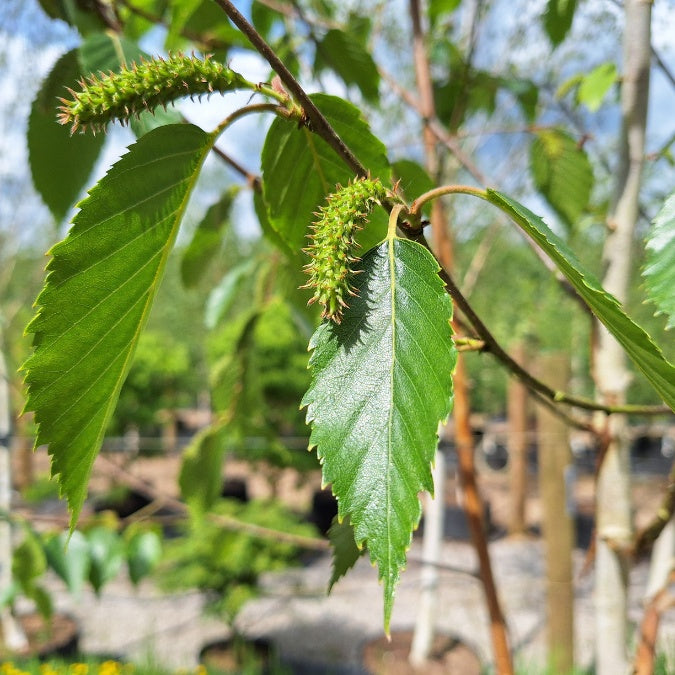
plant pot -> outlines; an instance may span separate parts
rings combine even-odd
[[[37,658],[41,660],[57,656],[69,658],[76,656],[79,650],[80,629],[77,621],[69,615],[58,613],[53,615],[50,621],[46,622],[40,613],[30,613],[16,617],[28,640],[28,647],[17,654],[5,653],[0,646],[0,659],[12,658],[16,656]]]
[[[455,637],[444,635],[435,635],[429,660],[422,667],[415,669],[408,660],[414,631],[393,631],[389,642],[385,636],[366,643],[363,648],[363,663],[367,671],[373,675],[442,675],[449,673],[460,673],[464,675],[480,675],[482,668],[480,660],[474,650]]]
[[[242,636],[236,636],[206,644],[199,652],[199,662],[208,668],[216,669],[228,672],[241,672],[244,668],[248,669],[255,667],[257,672],[265,673],[273,672],[272,668],[277,661],[275,651],[271,642],[262,638],[248,639]]]

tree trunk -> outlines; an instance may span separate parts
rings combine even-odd
[[[433,471],[434,489],[434,498],[427,494],[424,512],[423,555],[424,564],[421,575],[421,586],[414,632],[409,659],[414,666],[421,668],[430,655],[435,631],[439,577],[437,565],[440,561],[443,538],[445,502],[445,455],[439,448],[437,452]]]
[[[10,439],[11,423],[8,378],[2,345],[0,343],[0,596],[5,594],[12,583],[12,551],[11,528],[10,523],[7,517],[11,507],[11,478]],[[27,645],[26,637],[7,607],[0,610],[0,624],[1,630],[0,641],[8,650],[15,651],[22,649]]]
[[[607,421],[608,447],[598,476],[597,495],[596,560],[596,666],[598,675],[614,675],[627,670],[627,590],[628,550],[632,535],[630,496],[629,447],[627,442],[625,416],[614,415]],[[621,101],[622,115],[621,146],[613,211],[608,222],[610,231],[604,246],[605,273],[603,286],[623,303],[626,299],[630,278],[633,237],[638,215],[638,200],[643,161],[649,85],[651,3],[643,0],[625,0],[624,56]],[[597,389],[603,403],[622,404],[625,400],[629,378],[624,351],[604,327],[599,326],[594,356],[594,376]]]
[[[656,643],[661,614],[670,598],[668,594],[668,586],[672,575],[675,558],[675,518],[671,518],[657,539],[652,552],[649,577],[645,594],[645,613],[641,623],[635,660],[634,672],[638,675],[648,675],[654,671],[654,665],[656,650]]]
[[[571,673],[574,663],[574,599],[572,554],[574,545],[574,526],[570,476],[571,456],[569,440],[569,426],[548,408],[540,405],[537,409],[537,425],[539,464],[539,482],[542,505],[542,528],[545,546],[547,585],[547,627],[548,663],[555,673]],[[561,390],[566,390],[569,370],[569,357],[564,354],[552,354],[541,357],[539,370],[542,378],[555,388]]]
[[[508,466],[511,508],[508,528],[510,535],[523,535],[526,531],[526,514],[525,510],[527,490],[527,388],[521,381],[512,377],[508,382],[507,396],[508,438],[507,445],[509,462]],[[515,360],[521,365],[525,363],[527,354],[525,345],[520,343],[514,347],[512,354]]]

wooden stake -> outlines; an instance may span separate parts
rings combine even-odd
[[[574,543],[574,533],[571,471],[572,467],[568,427],[546,407],[537,406],[537,421],[539,470],[539,486],[542,503],[542,526],[545,548],[547,575],[547,618],[549,663],[555,673],[566,673],[572,670],[574,663],[574,639],[573,604],[574,600],[572,554]],[[567,355],[552,354],[540,357],[540,376],[557,388],[565,388],[569,372],[569,360]]]

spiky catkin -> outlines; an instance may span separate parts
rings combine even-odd
[[[208,58],[200,59],[194,56],[176,54],[164,59],[160,57],[149,60],[141,59],[139,63],[132,63],[130,67],[124,67],[117,73],[101,73],[79,81],[80,91],[69,90],[71,99],[62,98],[57,120],[63,125],[71,124],[73,133],[78,129],[90,129],[95,132],[103,129],[108,122],[118,120],[124,123],[148,110],[153,111],[160,106],[164,107],[178,99],[187,96],[193,97],[216,92],[224,93],[237,88],[250,88],[254,86],[237,73],[225,66]]]
[[[361,177],[345,187],[338,186],[338,190],[327,197],[327,204],[321,208],[313,228],[312,243],[304,250],[311,258],[311,262],[304,267],[310,278],[304,287],[314,289],[314,294],[309,303],[319,302],[323,307],[322,317],[340,323],[349,296],[356,294],[350,283],[353,264],[359,260],[355,253],[358,246],[356,235],[366,221],[374,205],[380,203],[388,193],[379,181]]]

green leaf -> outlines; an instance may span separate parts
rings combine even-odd
[[[70,131],[57,122],[58,97],[66,95],[66,86],[73,86],[82,73],[77,61],[77,50],[72,50],[60,58],[43,84],[32,105],[27,134],[29,159],[34,185],[57,221],[61,222],[82,191],[100,153],[104,140],[103,136],[98,136],[79,134],[71,136]]]
[[[160,126],[171,124],[178,124],[183,122],[183,118],[180,112],[174,109],[169,108],[165,109],[161,108],[157,108],[152,111],[146,111],[140,114],[138,118],[132,118],[129,125],[137,138]]]
[[[646,246],[647,251],[645,268],[642,273],[645,279],[649,298],[657,307],[657,315],[665,313],[668,317],[667,328],[675,328],[675,191],[666,200],[661,210],[654,220],[652,227],[648,235]]]
[[[454,12],[459,6],[461,4],[461,0],[430,0],[428,7],[429,19],[432,26],[435,25],[441,16]]]
[[[548,37],[554,48],[556,47],[564,40],[572,25],[576,8],[577,0],[548,0],[546,9],[542,17],[543,22],[543,26]]]
[[[122,65],[130,65],[133,61],[137,62],[145,54],[136,43],[121,36],[110,33],[97,33],[85,40],[78,50],[78,57],[83,74],[96,74],[100,72],[118,71]]]
[[[183,460],[179,477],[182,500],[206,510],[212,506],[221,495],[223,481],[222,474],[222,466],[226,447],[223,426],[219,424],[202,430],[197,434],[183,454]]]
[[[593,174],[590,162],[585,152],[570,135],[560,129],[545,129],[537,132],[530,148],[530,165],[534,181],[537,188],[568,227],[574,227],[588,206],[593,184]]]
[[[12,576],[19,584],[23,592],[28,595],[31,589],[34,585],[36,579],[43,575],[47,567],[47,562],[45,554],[37,536],[31,532],[26,532],[24,539],[14,550],[12,558]]]
[[[353,176],[342,160],[324,141],[305,127],[299,129],[297,123],[278,118],[273,121],[266,137],[262,153],[263,193],[271,225],[295,252],[307,244],[306,233],[326,195],[334,191],[336,184],[346,185]],[[314,93],[312,99],[342,139],[370,172],[373,178],[378,177],[386,186],[390,181],[390,170],[385,147],[372,133],[356,107],[337,97]]]
[[[605,97],[612,86],[617,80],[618,76],[616,65],[612,62],[601,64],[582,77],[577,92],[577,102],[584,105],[592,112],[596,112],[602,104]]]
[[[212,290],[208,297],[206,304],[204,323],[207,328],[213,329],[227,313],[231,307],[243,282],[254,272],[259,262],[253,258],[242,262],[231,269]]]
[[[346,85],[356,85],[365,99],[371,102],[377,101],[380,79],[377,67],[372,57],[362,44],[344,31],[332,28],[316,46],[315,70],[319,72],[327,66],[339,75]]]
[[[438,264],[430,253],[417,243],[390,235],[380,246],[368,252],[359,264],[353,280],[357,293],[339,324],[324,322],[310,340],[312,383],[303,400],[311,427],[310,447],[315,447],[323,468],[323,482],[331,485],[338,500],[340,519],[350,515],[357,546],[367,545],[372,561],[378,565],[380,579],[384,580],[384,623],[388,631],[395,586],[406,561],[406,552],[422,511],[418,495],[421,490],[434,491],[430,469],[437,445],[437,425],[450,413],[452,397],[451,375],[456,357],[449,325],[453,308],[438,274]]]
[[[155,129],[135,143],[81,203],[67,238],[52,248],[46,283],[36,302],[39,311],[26,330],[34,335],[35,352],[24,365],[28,394],[26,410],[34,410],[38,429],[36,445],[49,444],[53,475],[58,475],[61,494],[66,496],[72,513],[71,526],[75,524],[86,494],[89,474],[127,373],[141,330],[145,324],[192,188],[204,159],[213,142],[213,136],[192,125],[175,125]]]
[[[184,286],[190,288],[196,286],[208,269],[209,265],[220,250],[223,230],[229,223],[229,217],[233,201],[238,189],[230,189],[223,194],[220,200],[209,208],[194,232],[192,240],[184,252],[181,262],[181,275]]]
[[[500,83],[503,88],[511,92],[518,102],[525,117],[529,122],[533,122],[536,117],[539,94],[539,88],[529,79],[515,78],[501,78]]]
[[[336,515],[328,532],[328,537],[331,544],[333,556],[332,571],[329,583],[329,593],[337,581],[344,576],[356,563],[361,555],[365,553],[365,549],[360,549],[356,544],[354,536],[354,531],[348,515],[341,522]]]
[[[44,544],[44,548],[49,565],[52,569],[66,584],[69,591],[75,595],[79,595],[84,583],[88,576],[90,563],[89,556],[89,546],[85,537],[80,531],[76,530],[69,536],[68,532],[62,532],[49,537]]]
[[[392,164],[393,175],[398,184],[398,188],[402,193],[405,199],[410,202],[435,187],[434,183],[424,168],[418,163],[408,159],[401,159]],[[427,203],[423,208],[423,213],[429,216],[431,209],[431,203]]]
[[[162,544],[161,539],[158,533],[152,530],[138,531],[133,533],[127,543],[127,561],[130,581],[136,585],[145,577],[153,571],[160,559],[162,554]]]
[[[89,546],[90,567],[89,572],[89,580],[98,596],[104,585],[118,574],[124,560],[124,546],[121,538],[116,532],[106,527],[100,526],[90,529],[86,535]]]
[[[594,275],[585,269],[570,249],[547,226],[542,219],[517,202],[494,190],[487,190],[487,196],[489,201],[508,214],[537,244],[555,263],[597,317],[607,328],[621,345],[637,367],[641,370],[665,402],[675,410],[675,366],[668,362],[650,336],[624,313],[618,300],[605,291]]]

